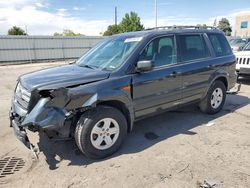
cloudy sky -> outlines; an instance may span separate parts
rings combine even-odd
[[[52,0],[0,0],[0,35],[5,35],[10,27],[14,25],[21,27],[24,29],[27,28],[29,35],[51,35],[55,32],[61,32],[65,29],[69,29],[87,35],[98,35],[106,30],[107,26],[114,23],[114,7],[117,6],[118,10],[118,20],[120,22],[125,13],[132,11],[136,11],[141,18],[141,20],[145,27],[154,27],[154,0],[143,0],[139,1],[131,0]],[[227,17],[233,26],[234,24],[234,16],[240,13],[250,12],[250,0],[211,0],[207,1],[197,0],[158,0],[158,25],[188,25],[201,23],[202,24],[212,25],[216,17],[218,21],[222,17]]]

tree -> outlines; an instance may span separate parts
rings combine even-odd
[[[63,36],[63,34],[61,33],[56,32],[52,35],[57,36]]]
[[[14,26],[8,30],[8,35],[27,35],[27,34],[22,28],[15,26]]]
[[[56,32],[55,31],[54,36],[79,36],[83,35],[80,33],[76,33],[71,30],[67,29],[65,29],[64,28],[63,33],[60,33]]]
[[[125,16],[122,20],[120,24],[121,30],[123,32],[139,31],[144,29],[144,26],[142,25],[140,21],[140,17],[134,12],[130,12],[130,14],[126,13]]]
[[[121,22],[117,25],[109,25],[107,29],[104,33],[103,35],[106,36],[120,33],[127,32],[135,31],[139,31],[144,29],[144,27],[141,23],[140,18],[135,12],[131,12],[128,14],[127,12]]]
[[[121,33],[121,30],[120,25],[114,25],[116,24],[112,25],[109,25],[107,30],[103,33],[104,36],[108,36],[116,34]]]
[[[197,24],[197,27],[204,29],[208,28],[207,27],[207,25],[205,24]]]
[[[231,36],[232,29],[230,25],[229,20],[225,18],[223,18],[219,21],[218,28],[223,31],[226,36]]]

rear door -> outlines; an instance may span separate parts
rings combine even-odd
[[[180,60],[182,76],[182,103],[185,103],[196,100],[201,98],[204,93],[208,83],[209,78],[212,73],[214,68],[213,66],[212,57],[209,49],[207,45],[206,39],[204,34],[195,33],[193,34],[180,34],[177,36],[178,46],[180,57],[179,55]]]
[[[133,75],[133,96],[135,113],[136,117],[138,117],[164,109],[179,104],[181,99],[181,85],[182,87],[181,77],[179,76],[180,72],[176,57],[176,44],[174,35],[169,35],[156,38],[149,43],[142,52],[138,60],[152,60],[154,66],[153,70],[146,72],[138,73]]]

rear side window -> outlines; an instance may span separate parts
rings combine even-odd
[[[225,37],[221,34],[208,34],[208,36],[210,40],[215,53],[217,57],[233,54],[232,53],[231,49]]]
[[[180,35],[179,38],[180,47],[181,57],[182,61],[188,61],[198,59],[205,58],[210,56],[209,51],[202,36],[199,34],[195,35]]]

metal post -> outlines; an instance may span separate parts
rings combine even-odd
[[[34,57],[34,61],[37,62],[36,48],[35,41],[36,43],[36,41],[35,37],[32,38],[33,42],[33,51]]]
[[[28,34],[28,30],[26,25],[25,24],[26,37],[27,41],[26,39],[28,47],[28,51],[30,63],[32,63],[31,50],[29,44],[30,46],[29,41],[30,40],[33,40],[31,38],[29,39]]]
[[[115,7],[115,25],[117,25],[117,7]]]
[[[64,62],[66,62],[65,55],[65,48],[64,41],[65,43],[65,39],[62,35],[61,39],[62,41],[62,50]]]
[[[155,28],[157,28],[157,0],[155,0]]]

